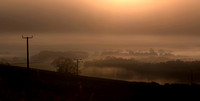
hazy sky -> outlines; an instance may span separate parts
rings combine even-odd
[[[12,49],[18,49],[24,45],[24,40],[20,39],[22,34],[34,34],[34,38],[32,42],[32,46],[35,50],[52,49],[63,47],[78,49],[90,48],[92,49],[97,47],[102,48],[121,48],[119,47],[126,48],[171,48],[185,50],[198,50],[200,46],[200,0],[0,0],[0,44],[1,46],[0,51]]]

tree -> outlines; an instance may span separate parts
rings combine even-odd
[[[58,72],[63,73],[73,74],[77,74],[76,68],[76,64],[75,63],[72,59],[63,57],[58,57],[60,58],[57,58],[50,64],[56,67]]]

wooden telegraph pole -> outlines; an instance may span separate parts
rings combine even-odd
[[[81,59],[77,58],[73,60],[76,60],[77,64],[77,75],[80,75],[78,74],[79,66],[79,62],[83,59]]]
[[[33,36],[22,36],[22,39],[26,39],[27,41],[27,71],[29,74],[29,39],[33,38]]]

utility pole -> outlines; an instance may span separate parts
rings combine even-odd
[[[73,59],[76,60],[77,64],[77,74],[78,76],[78,72],[79,68],[78,70],[79,66],[79,62],[83,59],[77,58]]]
[[[22,36],[22,39],[26,39],[27,41],[27,71],[29,74],[29,39],[33,38],[33,36]]]

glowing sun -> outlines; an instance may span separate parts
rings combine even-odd
[[[147,3],[152,0],[107,0],[108,2],[118,5],[127,5],[132,4],[136,5],[140,4]]]

